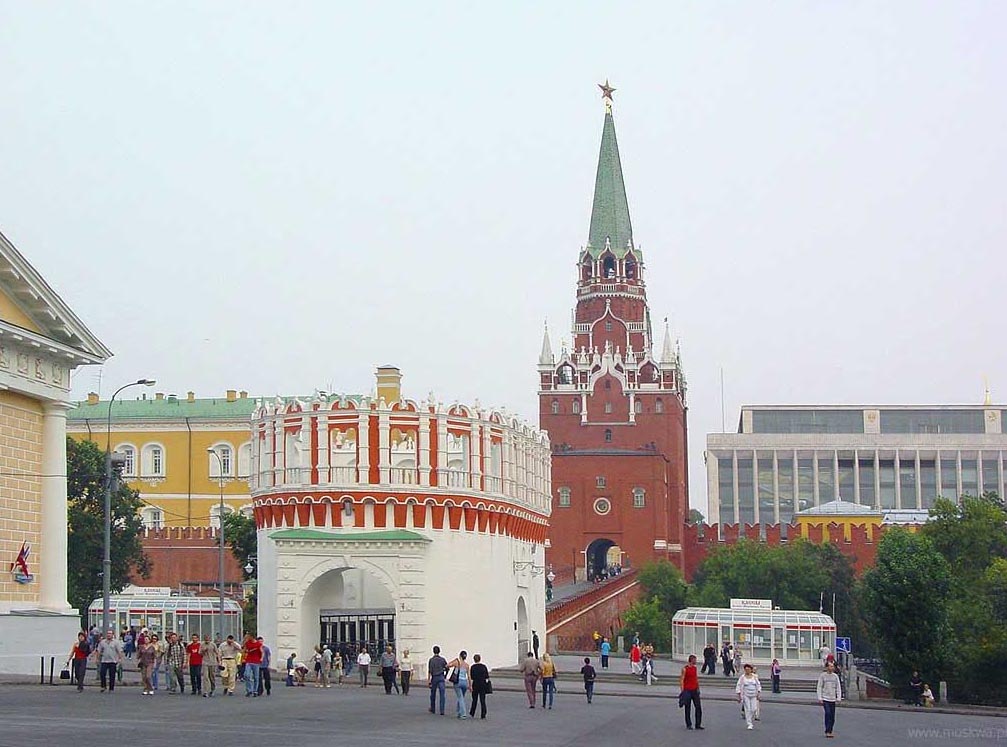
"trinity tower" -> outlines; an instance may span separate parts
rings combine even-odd
[[[546,558],[559,578],[568,580],[572,571],[579,580],[599,574],[608,566],[634,566],[663,557],[682,567],[681,534],[688,509],[686,387],[678,349],[665,322],[659,356],[655,356],[651,314],[647,299],[643,252],[635,245],[612,110],[612,88],[606,83],[602,88],[605,110],[588,241],[578,256],[576,293],[571,344],[562,343],[556,355],[546,329],[539,362],[540,427],[548,431],[552,445],[553,504]]]

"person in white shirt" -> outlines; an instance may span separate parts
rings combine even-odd
[[[841,700],[841,682],[832,662],[829,662],[819,677],[816,690],[819,703],[823,706],[825,734],[826,738],[832,738],[835,719],[836,704]]]
[[[363,645],[357,657],[357,661],[360,679],[360,687],[366,688],[368,683],[369,667],[371,662],[371,658],[366,645]]]
[[[747,729],[753,729],[753,719],[758,711],[762,688],[761,683],[751,664],[745,663],[744,672],[739,678],[736,687],[737,700],[742,703]]]

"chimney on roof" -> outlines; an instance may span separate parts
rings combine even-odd
[[[239,397],[240,399],[244,399],[248,398],[248,392],[244,390],[243,390],[239,392]]]
[[[89,392],[87,396],[87,404],[92,405],[96,404],[100,401],[100,397],[98,393],[94,392]]]
[[[226,402],[232,402],[236,401],[237,397],[237,391],[229,388],[226,392]]]
[[[165,396],[163,392],[158,392],[156,393],[155,394],[155,399],[159,401],[164,400]]]
[[[379,400],[383,399],[389,406],[401,399],[401,383],[402,375],[400,371],[397,367],[391,365],[379,366],[376,371],[377,387],[377,397]]]
[[[195,393],[192,391],[188,391],[187,394],[187,402],[191,402],[190,403],[195,401]]]

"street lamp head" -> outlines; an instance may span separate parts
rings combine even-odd
[[[152,379],[140,379],[135,383],[139,385],[152,386],[156,384],[156,381]]]
[[[248,562],[244,567],[246,574],[251,575],[254,569],[254,567],[251,562]]]

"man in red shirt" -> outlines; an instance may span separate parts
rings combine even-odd
[[[191,642],[186,647],[186,658],[189,670],[192,695],[202,694],[202,666],[203,658],[198,634],[193,633],[191,637]]]
[[[246,689],[246,697],[258,697],[258,691],[260,679],[260,667],[262,660],[262,653],[263,642],[255,639],[251,634],[246,633],[243,645],[243,662],[245,666],[244,678]]]
[[[681,692],[679,696],[679,707],[684,707],[685,713],[686,729],[693,729],[691,714],[692,707],[695,706],[695,729],[703,731],[702,720],[702,711],[700,699],[699,680],[696,666],[697,656],[689,655],[687,664],[681,670],[680,681]]]

